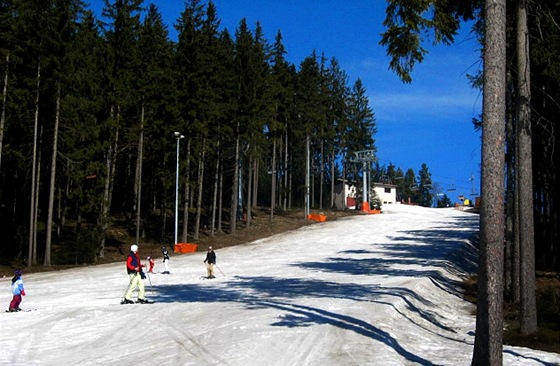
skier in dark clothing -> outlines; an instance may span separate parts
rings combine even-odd
[[[207,269],[207,278],[215,278],[214,273],[214,267],[216,263],[216,255],[211,246],[209,246],[207,254],[204,263],[206,263]]]
[[[150,303],[150,301],[145,298],[145,288],[143,280],[146,277],[142,269],[144,267],[141,263],[137,245],[132,245],[131,250],[127,258],[126,266],[129,277],[129,284],[126,291],[124,298],[121,302],[121,304],[130,304],[134,303],[131,299],[132,294],[137,287],[138,289],[138,303]]]
[[[167,251],[165,246],[163,246],[162,249],[163,261],[165,269],[162,273],[163,274],[167,274],[171,273],[169,271],[168,263],[170,259],[169,256],[168,251]]]

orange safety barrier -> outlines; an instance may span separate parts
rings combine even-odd
[[[380,214],[382,210],[378,209],[370,209],[369,202],[362,202],[362,207],[361,211],[367,214]]]
[[[198,247],[198,245],[197,244],[189,243],[176,243],[174,247],[174,253],[189,253],[196,252]]]
[[[323,222],[327,220],[327,219],[326,215],[320,214],[308,214],[308,220],[310,220],[319,222]]]

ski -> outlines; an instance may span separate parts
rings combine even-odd
[[[153,300],[149,300],[137,301],[139,300],[135,301],[129,300],[129,302],[123,300],[119,303],[122,305],[135,304],[153,304],[154,302]]]
[[[16,311],[5,310],[6,313],[15,313],[26,312],[30,312],[38,309],[27,309],[25,310],[21,309]]]
[[[141,301],[136,301],[135,304],[152,304],[155,302],[152,300],[145,300]]]

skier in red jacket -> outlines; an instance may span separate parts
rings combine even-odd
[[[132,294],[137,287],[138,289],[138,303],[150,303],[150,301],[145,298],[145,289],[143,281],[145,275],[142,269],[144,267],[141,263],[137,245],[132,245],[131,250],[127,258],[127,262],[126,266],[130,281],[123,300],[122,299],[121,304],[130,304],[134,303],[131,299]]]
[[[154,273],[153,270],[155,262],[154,259],[149,256],[148,255],[147,259],[149,263],[149,268],[148,273]]]

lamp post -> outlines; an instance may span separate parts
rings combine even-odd
[[[179,141],[185,137],[179,132],[173,132],[176,139],[176,176],[175,199],[175,218],[174,237],[174,241],[173,246],[177,245],[178,227],[178,200],[179,178]]]
[[[306,136],[306,165],[305,188],[305,214],[306,220],[309,220],[310,208],[310,137],[308,133]]]

